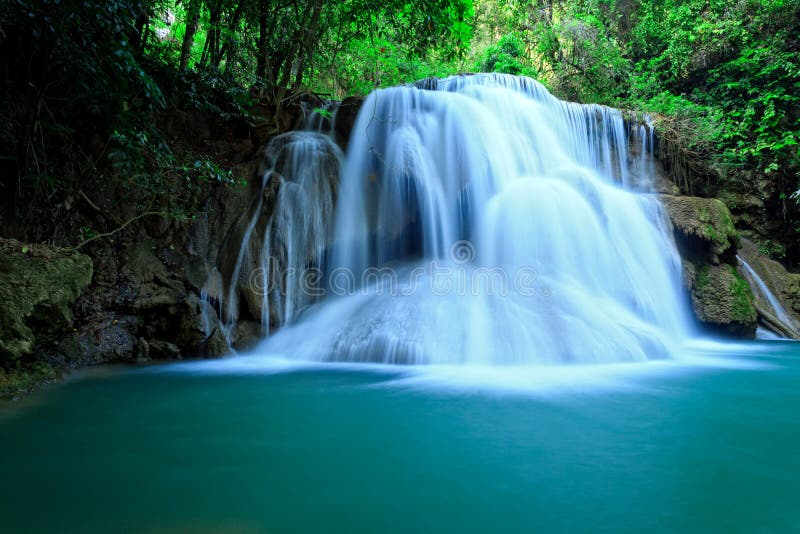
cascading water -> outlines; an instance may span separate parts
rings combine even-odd
[[[744,270],[744,274],[750,283],[751,288],[756,292],[756,295],[764,299],[777,320],[781,322],[786,327],[792,331],[797,331],[797,325],[774,294],[770,290],[764,281],[746,261],[741,257],[737,255],[737,259]]]
[[[642,191],[648,191],[652,185],[652,180],[656,173],[654,152],[655,150],[655,139],[654,128],[651,116],[645,114],[642,118],[641,123],[636,126],[635,135],[639,142],[638,152],[634,162],[640,175],[645,177],[644,183],[637,184]]]
[[[400,87],[372,92],[362,107],[354,128],[342,174],[332,245],[320,285],[328,296],[266,341],[262,351],[300,359],[418,364],[425,363],[489,364],[635,361],[669,356],[672,344],[686,335],[691,321],[680,288],[680,262],[665,214],[656,197],[635,192],[630,179],[627,157],[629,139],[621,113],[610,108],[562,102],[551,96],[541,85],[527,78],[492,74],[426,80],[421,87]]]
[[[321,270],[330,240],[339,167],[342,157],[339,149],[328,136],[304,132],[295,134],[295,145],[288,151],[288,162],[283,164],[281,181],[274,210],[267,227],[261,259],[263,304],[261,321],[267,328],[270,323],[270,309],[275,313],[277,326],[293,320],[300,310],[314,300],[313,281],[308,279],[307,274]]]
[[[321,133],[333,138],[335,118],[340,102],[338,101],[325,101],[319,106],[314,107],[307,102],[302,102],[302,107],[304,118],[304,130]]]
[[[241,244],[226,288],[218,271],[213,270],[202,293],[205,301],[207,294],[219,295],[219,315],[228,344],[232,344],[240,314],[240,297],[243,287],[251,298],[248,304],[253,315],[259,316],[263,332],[268,334],[270,325],[279,326],[293,319],[298,311],[315,299],[307,284],[306,277],[310,270],[321,270],[330,238],[339,169],[343,155],[329,136],[309,131],[296,131],[273,138],[265,151],[262,178],[257,202],[244,228]],[[264,214],[265,197],[269,196],[269,187],[276,196],[265,229],[259,233],[257,226]]]

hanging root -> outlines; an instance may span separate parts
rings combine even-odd
[[[698,138],[696,127],[692,120],[688,118],[656,116],[654,121],[657,148],[656,153],[659,160],[670,173],[673,180],[684,193],[691,195],[695,194],[699,180],[705,179],[705,186],[710,185],[711,181],[718,179],[718,174],[712,166],[712,150],[703,140]]]

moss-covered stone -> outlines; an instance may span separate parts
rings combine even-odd
[[[689,283],[693,309],[698,320],[713,330],[731,335],[750,338],[754,336],[758,318],[753,294],[747,282],[732,265],[694,264],[683,272],[694,273],[694,278]]]
[[[714,331],[740,337],[753,338],[757,325],[757,314],[753,295],[748,283],[736,270],[736,255],[740,240],[728,208],[721,200],[693,197],[661,195],[661,199],[673,226],[675,240],[682,258],[684,282],[690,296],[695,316],[699,322]]]
[[[738,247],[739,237],[733,222],[730,212],[725,204],[717,199],[681,196],[661,195],[661,200],[669,215],[675,231],[676,240],[684,256],[707,261],[714,264],[725,262],[731,263]]]
[[[93,272],[91,258],[82,254],[44,245],[22,243],[3,239],[0,243],[0,319],[0,366],[8,367],[13,362],[31,353],[36,342],[55,340],[72,326],[71,306],[91,280]]]
[[[0,399],[12,399],[22,393],[29,392],[42,384],[56,381],[61,378],[61,374],[49,364],[43,361],[35,361],[28,365],[9,371],[5,370],[0,366]]]

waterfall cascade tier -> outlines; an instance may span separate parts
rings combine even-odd
[[[298,312],[314,300],[314,293],[307,289],[306,277],[309,270],[321,270],[331,238],[336,190],[343,155],[337,145],[327,135],[310,131],[296,131],[275,137],[265,148],[262,166],[260,187],[249,211],[241,215],[234,233],[239,237],[235,254],[224,275],[216,269],[211,270],[201,294],[204,305],[203,321],[207,336],[212,324],[209,311],[212,299],[216,304],[216,312],[223,324],[223,331],[229,345],[235,336],[243,305],[239,300],[244,296],[246,311],[261,322],[263,334],[268,334],[271,326],[280,326],[293,320]]]
[[[788,333],[794,336],[798,336],[798,326],[795,320],[791,318],[789,314],[779,300],[764,281],[744,258],[737,255],[737,259],[742,267],[744,274],[751,286],[757,299],[761,299],[768,307],[767,311],[773,315],[773,321],[778,320],[778,325],[771,325],[773,328],[786,329],[786,332],[781,331],[780,334]]]
[[[303,202],[279,199],[266,236],[282,235],[283,250],[301,250],[282,265],[314,268],[313,282],[292,288],[287,274],[277,276],[286,282],[286,325],[267,340],[261,349],[299,359],[418,364],[492,364],[636,361],[669,356],[672,345],[690,330],[689,312],[680,287],[681,268],[669,222],[655,195],[648,194],[646,161],[628,162],[629,144],[641,146],[640,157],[653,145],[647,129],[627,128],[620,112],[603,106],[568,103],[554,98],[538,82],[522,77],[494,74],[454,77],[372,92],[363,105],[352,133],[342,170],[335,214],[329,217],[327,189],[314,181],[326,177],[296,169],[309,179],[294,180]],[[266,238],[261,255],[274,255],[274,241]]]

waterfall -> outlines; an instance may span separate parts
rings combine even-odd
[[[642,118],[641,122],[636,126],[635,135],[639,142],[637,157],[634,162],[640,175],[645,177],[645,182],[637,185],[643,191],[651,190],[652,180],[656,173],[654,152],[655,148],[655,131],[651,116],[646,114]]]
[[[325,101],[316,107],[305,101],[301,103],[304,118],[303,123],[303,129],[307,131],[312,131],[324,134],[333,138],[334,132],[335,117],[340,103],[339,101]]]
[[[262,282],[262,308],[261,323],[268,329],[270,324],[270,309],[275,315],[275,324],[280,326],[294,319],[299,310],[314,300],[314,273],[321,273],[331,233],[336,189],[340,162],[342,158],[340,151],[328,136],[303,132],[293,134],[293,141],[284,149],[288,156],[280,169],[282,175],[274,210],[270,218],[264,237],[261,258]]]
[[[314,131],[297,131],[274,137],[265,149],[261,182],[253,212],[244,215],[246,223],[231,274],[225,285],[217,269],[212,271],[201,294],[203,303],[210,301],[209,295],[215,294],[219,305],[218,313],[228,345],[233,345],[242,307],[239,299],[243,293],[250,298],[247,303],[250,313],[259,319],[264,334],[268,334],[271,326],[280,326],[294,318],[297,312],[315,299],[313,273],[321,271],[330,239],[336,190],[342,153],[329,136]],[[268,219],[264,228],[258,228],[266,213]]]
[[[690,327],[689,311],[681,290],[681,267],[666,214],[655,196],[642,193],[642,184],[632,184],[627,158],[629,138],[621,112],[612,108],[563,102],[550,95],[543,86],[528,78],[497,74],[458,76],[372,92],[361,108],[350,138],[324,263],[318,261],[325,298],[293,301],[291,314],[282,308],[287,325],[267,340],[261,350],[301,359],[416,364],[507,364],[638,361],[669,356],[676,341],[684,339]],[[278,225],[297,229],[284,239],[285,250],[302,248],[319,256],[321,230],[307,231],[306,214],[288,209]],[[642,149],[652,149],[652,142],[644,140]]]
[[[741,257],[737,255],[737,259],[744,270],[746,276],[751,286],[764,301],[766,301],[774,316],[782,323],[792,331],[797,331],[797,327],[795,322],[790,316],[776,296],[770,290],[764,281],[746,261]]]

